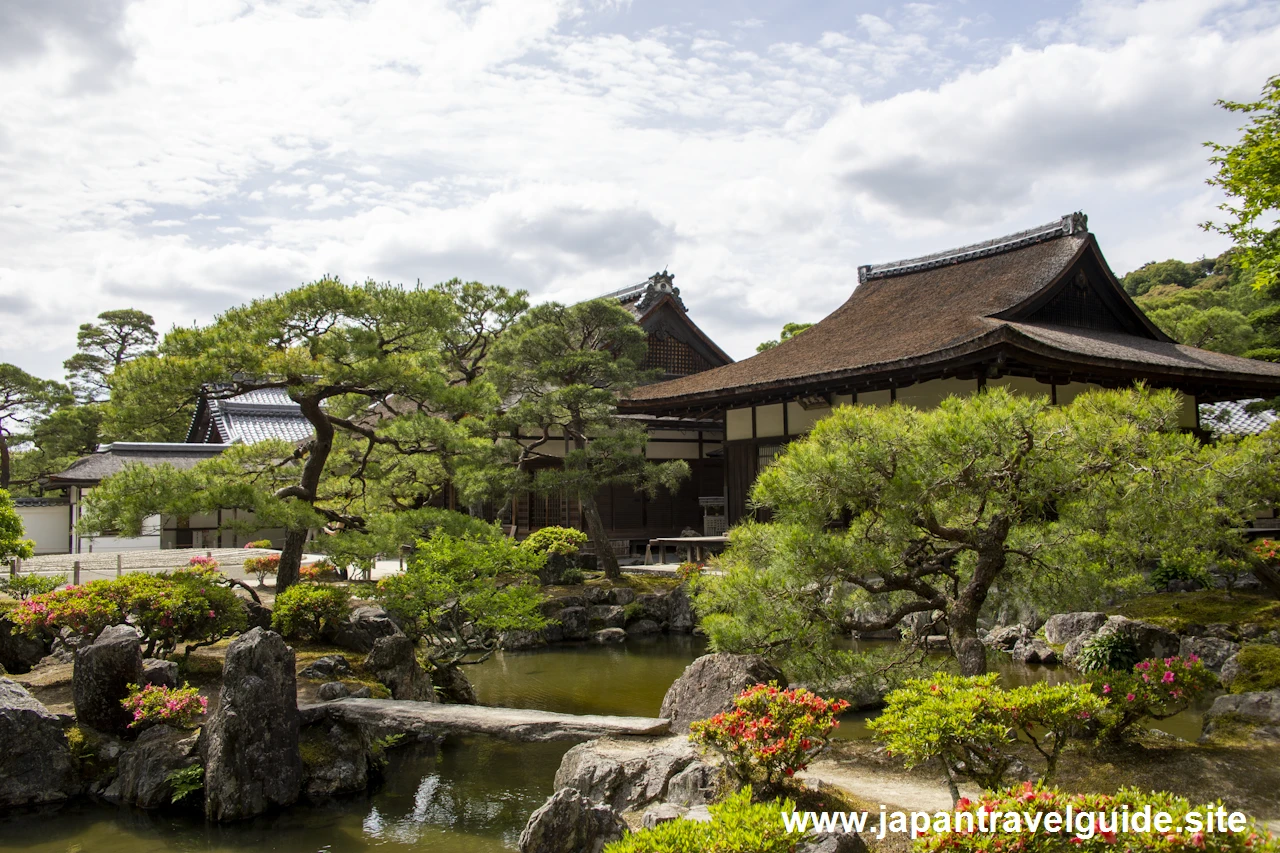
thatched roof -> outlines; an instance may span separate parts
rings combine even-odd
[[[1080,214],[1072,214],[1052,223],[1001,238],[909,260],[859,268],[859,283],[843,306],[808,330],[754,357],[713,370],[637,389],[626,402],[629,410],[655,412],[775,399],[794,394],[883,388],[949,375],[980,375],[985,365],[1067,381],[1123,382],[1141,378],[1153,384],[1186,388],[1212,399],[1280,394],[1280,365],[1244,359],[1178,345],[1158,330],[1121,289]]]

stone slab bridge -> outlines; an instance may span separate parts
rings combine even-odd
[[[400,700],[346,698],[322,703],[299,705],[299,712],[304,724],[325,719],[364,727],[382,734],[401,733],[436,739],[451,735],[481,734],[517,741],[538,742],[565,740],[577,741],[608,736],[651,736],[669,734],[669,720],[662,718],[565,714],[546,711]]]

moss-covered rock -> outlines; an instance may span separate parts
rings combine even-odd
[[[1244,647],[1236,654],[1230,682],[1230,691],[1235,694],[1267,691],[1280,688],[1280,647],[1262,644],[1252,644]]]

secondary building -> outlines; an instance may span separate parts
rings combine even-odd
[[[845,303],[815,326],[775,347],[741,362],[636,389],[623,404],[627,411],[646,415],[720,420],[725,430],[725,491],[730,524],[747,515],[746,497],[757,474],[789,441],[807,432],[836,405],[900,402],[924,407],[987,387],[1006,387],[1017,393],[1042,395],[1061,405],[1089,388],[1129,386],[1140,380],[1153,387],[1177,389],[1183,396],[1183,426],[1200,429],[1198,404],[1280,395],[1280,365],[1234,357],[1178,344],[1158,329],[1123,291],[1080,212],[1035,228],[918,258],[859,267],[857,285]]]

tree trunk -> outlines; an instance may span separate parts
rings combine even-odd
[[[299,580],[300,574],[300,564],[303,553],[307,535],[307,529],[287,531],[276,576],[276,590],[277,595]]]
[[[333,446],[335,429],[322,408],[323,399],[318,397],[304,397],[298,401],[301,412],[311,424],[315,432],[302,473],[299,486],[302,496],[296,492],[292,495],[314,505],[322,474]],[[300,565],[308,529],[291,529],[286,531],[286,537],[277,574],[276,594],[280,593],[299,579]]]
[[[11,465],[10,454],[7,442],[7,438],[2,434],[0,434],[0,489],[8,489],[11,477]]]
[[[1259,565],[1254,568],[1253,572],[1262,585],[1266,589],[1276,598],[1280,598],[1280,571],[1273,567],[1268,565]]]
[[[607,578],[616,580],[621,578],[621,571],[617,558],[614,554],[603,523],[594,494],[581,496],[583,515],[593,547],[597,555],[598,565],[604,569]]]
[[[1007,559],[1004,549],[1004,542],[1007,535],[1007,523],[998,522],[980,535],[976,564],[973,576],[961,591],[947,612],[950,642],[963,676],[984,675],[987,671],[985,647],[978,637],[978,616],[991,588],[1005,567]]]

